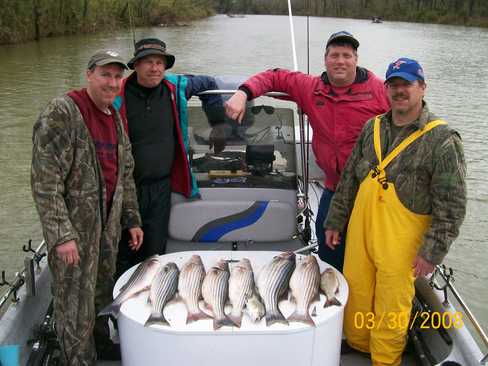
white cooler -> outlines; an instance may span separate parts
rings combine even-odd
[[[325,296],[320,294],[320,301],[311,304],[310,313],[316,307],[316,316],[311,317],[317,326],[313,327],[305,324],[293,322],[288,325],[277,324],[267,327],[264,318],[258,323],[253,324],[244,311],[241,328],[233,327],[225,327],[214,331],[212,319],[200,320],[190,324],[185,324],[187,313],[186,308],[181,300],[173,300],[164,308],[164,314],[171,326],[154,325],[147,327],[143,327],[150,314],[150,306],[147,302],[148,291],[124,302],[118,320],[118,327],[124,366],[158,365],[171,366],[218,366],[222,365],[243,366],[332,366],[339,365],[344,307],[348,297],[348,286],[343,276],[337,271],[340,287],[337,298],[343,305],[324,308]],[[216,263],[219,259],[229,259],[238,260],[245,257],[250,260],[256,279],[261,267],[281,252],[261,251],[191,251],[168,254],[160,256],[161,263],[174,262],[181,268],[194,253],[200,255],[206,270]],[[287,300],[283,300],[278,304],[285,318],[291,315],[296,306]],[[119,293],[119,289],[128,279],[137,266],[134,266],[121,276],[114,288],[114,297]],[[318,260],[321,271],[330,266]],[[298,255],[297,260],[302,256]]]

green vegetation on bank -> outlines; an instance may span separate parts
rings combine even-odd
[[[380,16],[387,20],[464,25],[488,27],[488,0],[291,0],[293,10],[295,15],[302,15],[357,18],[370,18],[376,16]],[[287,14],[287,1],[283,0],[219,0],[219,11],[226,13],[278,14]]]
[[[0,43],[14,43],[58,35],[84,33],[124,27],[129,27],[131,21],[134,26],[153,25],[168,25],[208,16],[214,13],[214,4],[212,0],[0,0]]]
[[[223,13],[268,14],[287,14],[287,0],[282,0],[0,0],[0,44],[13,43],[59,35],[85,33],[119,28],[132,26],[171,25],[212,15],[216,11]],[[382,17],[386,20],[399,20],[417,22],[451,24],[488,27],[488,0],[292,0],[293,14],[302,15],[360,18]]]

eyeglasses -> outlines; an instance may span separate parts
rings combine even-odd
[[[274,107],[267,105],[262,105],[258,106],[255,106],[251,107],[251,113],[255,115],[261,112],[261,110],[264,110],[266,114],[270,115],[274,113],[275,109]]]

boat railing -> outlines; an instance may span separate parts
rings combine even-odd
[[[443,292],[444,299],[443,304],[444,307],[450,306],[448,295],[448,290],[452,293],[455,298],[470,321],[475,330],[487,349],[488,347],[488,337],[480,324],[453,284],[454,280],[453,273],[453,269],[449,268],[444,265],[437,265],[435,270],[429,281],[431,287]],[[488,353],[487,351],[479,362],[480,365],[485,365],[488,360]],[[445,282],[441,285],[435,280],[440,277]]]
[[[231,95],[237,92],[239,90],[227,89],[215,89],[213,90],[208,90],[198,93],[199,96],[206,95]],[[264,94],[264,96],[271,97],[288,97],[288,94],[281,92],[268,92]]]
[[[29,239],[28,246],[24,245],[22,249],[25,252],[34,254],[25,257],[24,262],[24,268],[20,271],[16,273],[14,279],[9,282],[6,279],[6,274],[3,269],[1,273],[0,287],[8,286],[8,290],[6,292],[0,299],[0,311],[7,302],[10,297],[12,297],[12,302],[16,303],[19,301],[18,292],[23,285],[26,285],[26,292],[27,296],[36,296],[36,281],[35,270],[40,268],[40,262],[46,255],[46,244],[44,239],[36,249],[32,249],[32,241]]]

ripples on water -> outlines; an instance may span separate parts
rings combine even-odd
[[[486,70],[488,55],[488,29],[389,22],[377,24],[362,20],[323,18],[310,18],[310,70],[314,75],[323,72],[323,53],[326,40],[332,32],[345,29],[355,34],[361,43],[359,50],[360,64],[383,76],[388,63],[399,57],[405,56],[418,59],[424,67],[428,86],[426,99],[435,113],[446,119],[463,137],[468,168],[468,213],[459,238],[447,258],[447,264],[459,269],[457,284],[488,330],[488,321],[486,281],[488,277],[487,265],[488,185],[487,103],[488,77]],[[132,52],[131,32],[121,31],[116,33],[45,39],[40,42],[0,47],[0,66],[2,73],[0,80],[0,164],[1,168],[0,217],[0,269],[6,269],[11,274],[21,266],[22,256],[19,249],[30,237],[39,242],[42,235],[32,203],[29,180],[32,124],[50,99],[82,84],[88,58],[97,49],[110,47],[118,50],[129,59]],[[176,55],[175,72],[233,75],[248,75],[269,68],[280,67],[293,68],[288,18],[279,16],[249,16],[242,18],[216,17],[191,23],[188,27],[137,29],[137,38],[156,35],[167,42],[168,50]],[[307,71],[306,18],[295,18],[295,29],[299,70]]]

